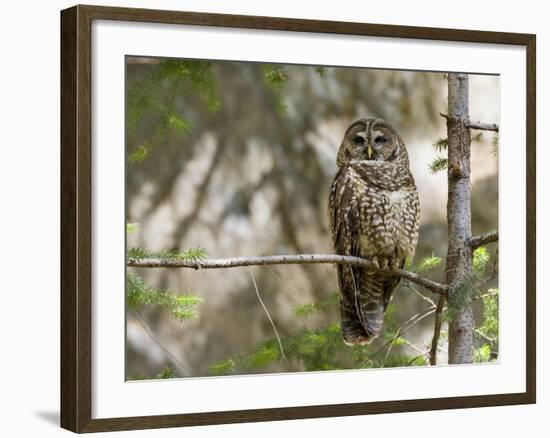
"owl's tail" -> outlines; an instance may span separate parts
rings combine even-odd
[[[370,275],[366,273],[362,273],[360,288],[359,292],[356,296],[356,309],[359,319],[367,337],[372,340],[376,338],[380,333],[383,325],[385,308],[385,302],[384,298],[386,290],[386,283],[387,277],[376,274]]]
[[[341,321],[342,335],[345,343],[349,345],[354,345],[358,344],[363,345],[371,343],[380,333],[382,326],[382,322],[374,323],[374,320],[369,320],[365,323],[358,318],[357,311],[354,305],[350,305],[342,300],[340,304]],[[374,312],[369,315],[375,317],[377,322],[383,320],[384,312],[383,307],[380,311],[377,307],[375,316]]]
[[[380,333],[383,325],[384,313],[386,305],[385,298],[386,285],[383,277],[379,275],[368,275],[361,270],[350,270],[350,281],[345,283],[348,287],[342,297],[340,304],[341,322],[342,334],[345,342],[350,345],[359,344],[368,344],[374,340]]]

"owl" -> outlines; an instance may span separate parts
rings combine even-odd
[[[415,181],[410,171],[407,151],[404,142],[394,128],[385,120],[368,118],[355,121],[346,131],[337,155],[337,172],[331,186],[328,205],[330,226],[336,254],[355,256],[370,259],[373,263],[373,269],[339,264],[337,270],[340,293],[340,307],[342,333],[345,344],[368,344],[380,334],[386,309],[401,278],[379,271],[389,268],[402,268],[406,260],[414,255],[418,237],[420,207]]]

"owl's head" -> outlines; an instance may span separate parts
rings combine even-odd
[[[408,166],[408,157],[405,145],[398,133],[389,123],[381,119],[369,119],[361,119],[351,124],[345,134],[340,147],[337,158],[337,166],[341,167],[355,161],[382,161],[389,162],[391,161]]]

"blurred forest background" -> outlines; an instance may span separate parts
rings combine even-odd
[[[421,202],[421,227],[418,247],[410,268],[441,283],[447,244],[446,208],[447,184],[445,153],[446,122],[438,113],[447,111],[447,81],[443,73],[266,64],[239,62],[181,60],[127,57],[127,142],[126,195],[127,244],[130,254],[139,256],[154,251],[171,256],[224,258],[240,256],[307,253],[333,253],[327,217],[328,188],[336,171],[336,154],[347,125],[362,117],[381,117],[398,129],[407,146]],[[396,292],[385,321],[384,333],[370,346],[347,347],[342,343],[339,328],[336,269],[330,265],[290,265],[251,268],[258,290],[280,336],[281,344],[257,295],[249,268],[213,270],[127,268],[127,379],[132,379],[400,366],[427,364],[427,352],[433,333],[433,302],[437,297],[404,281]],[[474,235],[498,228],[498,138],[489,133],[472,136],[472,229]],[[485,362],[498,359],[498,308],[496,276],[486,272],[497,263],[496,243],[476,251],[474,264],[480,276],[486,275],[480,300],[475,302],[477,362]],[[499,123],[499,77],[470,75],[470,119]],[[440,363],[446,363],[445,323],[438,350]]]

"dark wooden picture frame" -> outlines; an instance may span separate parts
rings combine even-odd
[[[76,6],[61,12],[61,426],[75,432],[88,432],[263,421],[358,415],[535,403],[536,399],[536,207],[536,100],[536,39],[535,35],[525,34],[310,20],[281,18],[87,6]],[[499,44],[524,46],[526,50],[526,122],[527,167],[526,218],[527,229],[526,242],[526,392],[520,393],[326,405],[118,418],[92,419],[92,225],[91,82],[91,27],[93,20],[106,20],[159,23],[353,35]]]

